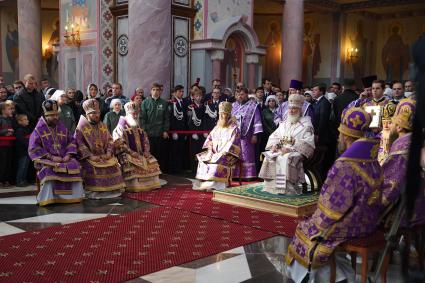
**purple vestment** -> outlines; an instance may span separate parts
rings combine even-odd
[[[397,202],[401,194],[402,187],[405,185],[409,150],[411,139],[411,134],[409,133],[395,140],[390,150],[389,154],[382,167],[384,172],[383,192],[382,199],[383,209],[387,211],[393,207]],[[422,177],[419,183],[421,186],[416,200],[414,214],[410,224],[413,226],[423,224],[425,223],[425,199],[424,190],[425,182]],[[404,218],[400,226],[406,227],[408,222]]]
[[[232,168],[240,156],[241,151],[240,144],[240,131],[236,124],[232,124],[227,127],[222,127],[216,126],[209,134],[203,146],[203,149],[209,149],[207,151],[197,154],[198,166],[196,178],[203,181],[213,181],[222,182],[227,184],[232,172]]]
[[[119,164],[116,158],[114,157],[106,161],[94,162],[89,159],[90,156],[100,156],[108,153],[113,156],[113,143],[112,138],[105,124],[101,122],[95,125],[90,124],[86,117],[81,116],[75,132],[75,136],[80,160],[82,166],[85,189],[89,191],[102,192],[118,190],[124,188],[124,184]]]
[[[126,186],[126,191],[146,191],[160,187],[159,176],[161,172],[157,161],[150,153],[150,146],[147,134],[139,126],[135,127],[131,127],[127,122],[126,117],[121,117],[113,133],[114,140],[120,140],[124,143],[118,156]]]
[[[50,156],[55,156],[63,158],[67,155],[72,156],[77,154],[77,151],[75,141],[72,135],[62,122],[60,122],[53,128],[49,127],[43,117],[41,117],[30,137],[28,151],[30,157],[34,162],[35,167],[38,171],[37,175],[41,184],[43,184],[48,181],[55,181],[54,193],[59,195],[64,194],[72,194],[72,182],[81,182],[82,180],[79,163],[76,159],[72,158],[67,162],[53,162]]]
[[[318,235],[323,238],[316,248],[312,261],[312,267],[317,268],[326,264],[334,250],[340,243],[350,239],[365,236],[371,233],[376,229],[378,220],[381,196],[381,188],[383,177],[382,169],[376,159],[380,140],[372,139],[359,139],[353,143],[333,165],[321,190],[317,208],[312,217],[299,223],[296,229],[295,235],[289,247],[287,257],[287,264],[291,265],[294,259],[304,266],[308,267],[310,250],[315,246]]]
[[[238,126],[240,130],[241,138],[241,149],[242,171],[241,175],[239,172],[239,168],[237,167],[234,172],[233,177],[237,177],[248,178],[256,178],[257,176],[255,158],[255,144],[251,143],[252,136],[259,133],[263,132],[262,126],[261,115],[258,104],[250,100],[243,103],[236,102],[232,104],[232,115],[236,118]]]

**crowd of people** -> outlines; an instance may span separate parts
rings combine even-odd
[[[196,170],[198,162],[196,154],[200,152],[207,136],[217,123],[219,103],[223,101],[234,103],[232,113],[240,126],[242,147],[241,154],[242,166],[238,166],[233,173],[233,177],[241,177],[245,179],[257,179],[261,168],[260,155],[265,151],[268,138],[278,127],[280,122],[286,119],[288,108],[288,96],[295,93],[300,94],[304,97],[300,116],[310,116],[313,127],[315,145],[327,148],[321,173],[323,179],[334,161],[340,120],[343,109],[351,102],[360,98],[375,97],[385,103],[389,100],[395,103],[414,92],[413,81],[386,83],[379,81],[373,89],[372,82],[377,78],[369,77],[364,79],[364,90],[358,91],[353,80],[347,79],[344,84],[334,83],[328,88],[323,83],[304,88],[302,82],[293,80],[288,91],[283,91],[266,78],[262,82],[262,86],[249,90],[241,83],[237,83],[234,91],[229,88],[222,89],[220,79],[212,80],[211,93],[206,93],[205,88],[197,82],[187,91],[180,84],[172,89],[169,101],[162,99],[163,86],[157,83],[152,86],[150,96],[145,96],[143,89],[138,88],[128,97],[124,95],[120,83],[115,83],[102,94],[96,84],[89,84],[85,92],[70,87],[65,91],[52,88],[47,79],[42,79],[39,88],[34,77],[27,75],[20,81],[15,81],[11,87],[0,83],[0,102],[2,103],[1,136],[16,136],[13,149],[10,141],[2,141],[3,145],[2,155],[6,161],[0,182],[3,187],[14,183],[19,186],[26,186],[28,177],[32,181],[32,172],[28,156],[24,154],[27,141],[26,137],[31,133],[42,114],[42,102],[48,98],[57,102],[59,109],[59,119],[71,133],[74,133],[81,115],[84,115],[83,102],[89,99],[95,99],[99,102],[100,118],[112,135],[121,117],[125,116],[124,104],[132,100],[139,110],[139,123],[150,139],[152,153],[158,160],[162,171],[168,173],[181,173]],[[388,140],[388,130],[384,121],[385,140]],[[387,153],[389,148],[385,146],[380,155]],[[391,99],[384,98],[389,94]],[[170,151],[162,150],[169,147]]]
[[[159,176],[161,172],[182,173],[185,169],[196,173],[195,190],[224,190],[232,178],[264,179],[264,191],[271,194],[284,195],[300,195],[306,182],[302,163],[316,154],[319,147],[324,155],[320,167],[320,176],[324,181],[319,197],[317,209],[311,218],[300,222],[287,254],[288,273],[297,283],[309,273],[320,278],[330,270],[325,268],[336,247],[345,240],[370,234],[378,227],[383,214],[390,218],[392,208],[400,196],[406,173],[407,157],[416,105],[416,96],[413,81],[387,83],[374,76],[363,77],[363,89],[357,90],[354,80],[346,79],[343,84],[334,83],[328,88],[323,82],[305,88],[300,80],[291,80],[289,90],[284,91],[265,78],[261,86],[252,91],[239,82],[234,89],[222,89],[220,80],[213,80],[210,94],[198,81],[187,90],[179,84],[172,89],[169,100],[163,99],[163,86],[159,83],[152,83],[149,96],[145,96],[143,89],[136,89],[130,99],[122,93],[122,85],[116,82],[103,95],[95,84],[89,84],[85,93],[71,88],[65,91],[54,89],[44,80],[40,91],[34,77],[29,74],[24,77],[22,82],[15,82],[13,90],[0,85],[0,130],[1,186],[9,186],[13,181],[19,186],[26,186],[29,168],[32,161],[42,188],[37,198],[38,204],[81,202],[84,196],[95,199],[117,197],[125,190],[132,192],[150,190],[160,187]],[[423,193],[417,200],[413,225],[425,223],[425,199]],[[11,178],[16,167],[16,180]]]

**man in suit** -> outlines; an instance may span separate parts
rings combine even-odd
[[[313,122],[315,138],[316,145],[319,146],[326,147],[327,149],[325,154],[323,166],[321,166],[322,170],[322,178],[325,179],[327,174],[328,169],[331,167],[334,160],[335,155],[336,139],[330,128],[331,124],[330,122],[331,110],[331,104],[324,95],[327,88],[325,84],[320,83],[315,85],[312,89],[312,95],[315,102],[313,106],[314,110],[314,117]]]
[[[275,94],[272,90],[272,84],[271,80],[267,78],[263,78],[262,80],[262,84],[264,91],[264,98],[268,98],[266,97],[270,95],[275,95]]]
[[[221,83],[220,79],[216,79],[212,80],[212,88],[211,92],[206,94],[203,98],[202,103],[204,103],[208,101],[212,98],[212,93],[214,90],[215,89],[219,89],[220,93],[220,101],[224,101],[225,99],[226,98],[222,96],[225,95],[221,93]]]
[[[335,122],[336,128],[338,128],[341,120],[341,115],[343,110],[353,101],[359,98],[359,95],[355,92],[356,86],[355,80],[353,79],[345,79],[344,82],[344,90],[342,94],[335,98],[334,102],[333,103],[333,109],[335,116]]]

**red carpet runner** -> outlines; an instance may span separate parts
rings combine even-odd
[[[174,187],[170,188],[165,188],[148,192],[126,194],[127,197],[163,206],[173,207],[182,210],[189,211],[214,218],[223,219],[227,221],[260,229],[289,237],[294,235],[296,226],[298,222],[297,218],[264,212],[256,210],[224,204],[212,201],[212,193],[196,191],[192,190],[191,187]]]
[[[188,212],[165,207],[138,210],[131,213],[49,228],[38,231],[21,233],[0,238],[0,282],[120,282],[214,254],[271,237],[273,234],[243,226],[198,215]]]

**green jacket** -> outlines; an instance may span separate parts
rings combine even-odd
[[[269,108],[265,108],[262,112],[263,124],[263,129],[267,136],[268,136],[275,131],[277,127],[274,122],[274,114]]]
[[[161,137],[163,132],[169,131],[169,117],[168,104],[164,99],[159,98],[155,101],[152,97],[148,97],[142,102],[141,109],[141,121],[143,126],[149,137]]]
[[[107,128],[111,135],[112,135],[113,131],[116,127],[118,123],[121,116],[125,116],[125,114],[124,110],[121,110],[119,114],[115,113],[112,109],[110,112],[106,113],[103,123],[106,124]]]
[[[59,119],[59,120],[63,122],[66,128],[72,133],[74,132],[76,127],[76,123],[73,111],[72,112],[72,108],[65,104],[60,106]]]

